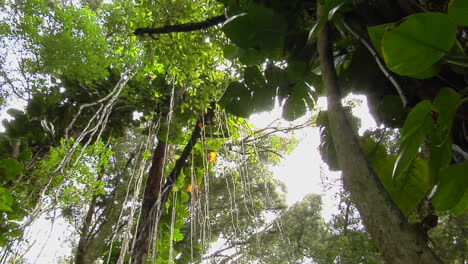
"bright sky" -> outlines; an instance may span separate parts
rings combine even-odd
[[[330,220],[332,215],[338,212],[337,205],[338,201],[334,198],[340,188],[336,187],[323,191],[321,175],[328,178],[326,182],[332,182],[339,179],[341,174],[334,172],[330,172],[327,165],[322,160],[318,148],[320,141],[319,129],[315,127],[310,127],[298,131],[294,134],[300,141],[296,149],[282,160],[280,164],[271,168],[275,177],[285,183],[288,187],[287,202],[290,205],[303,199],[305,195],[311,193],[322,194],[323,204],[323,216],[326,220]],[[376,127],[376,124],[369,112],[367,105],[367,99],[363,96],[350,95],[345,100],[347,101],[352,100],[356,105],[353,109],[353,114],[361,119],[361,128],[359,132],[361,134],[367,129]],[[258,129],[266,126],[276,119],[281,117],[281,109],[277,107],[271,112],[252,115],[249,119]],[[326,109],[326,98],[320,98],[317,102],[319,109]],[[308,113],[305,117],[301,118],[293,123],[302,123],[308,119],[312,113]],[[282,125],[286,125],[289,123],[283,120]]]

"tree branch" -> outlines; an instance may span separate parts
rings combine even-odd
[[[169,25],[157,28],[138,28],[134,31],[134,35],[139,36],[159,34],[165,34],[179,32],[188,32],[195,31],[215,26],[226,21],[226,16],[223,14],[213,17],[212,17],[200,22],[184,23],[186,24]]]
[[[365,46],[374,58],[382,72],[392,84],[394,86],[398,93],[402,102],[402,103],[405,108],[408,104],[408,100],[402,89],[395,76],[386,66],[373,46],[365,39],[361,36],[346,22],[345,17],[344,19],[343,17],[342,22],[346,29],[357,39]]]

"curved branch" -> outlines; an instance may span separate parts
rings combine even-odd
[[[344,186],[350,193],[353,201],[358,209],[367,230],[375,241],[387,263],[406,263],[437,264],[442,262],[428,246],[424,236],[423,231],[410,224],[383,186],[375,172],[370,166],[358,142],[341,104],[341,98],[336,70],[334,66],[333,53],[329,33],[331,26],[327,23],[322,29],[318,38],[318,48],[323,82],[327,92],[330,129],[332,134],[340,167],[342,171]],[[317,14],[317,22],[322,15],[323,6],[319,4]]]
[[[405,108],[408,104],[408,100],[401,87],[394,75],[386,66],[373,46],[365,39],[361,36],[346,22],[345,17],[344,19],[343,17],[342,22],[346,29],[357,39],[365,46],[374,58],[382,72],[393,85],[397,91],[399,95],[403,105]]]
[[[165,34],[179,32],[188,32],[195,31],[215,26],[226,21],[226,16],[223,14],[213,17],[212,17],[200,22],[184,23],[186,24],[169,25],[157,28],[138,28],[134,31],[134,35],[139,36],[159,34]]]

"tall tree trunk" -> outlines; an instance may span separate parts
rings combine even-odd
[[[200,124],[204,125],[204,121],[212,120],[216,106],[215,102],[212,102],[201,120],[197,121],[192,131],[192,135],[183,150],[180,156],[175,163],[174,167],[168,176],[164,180],[163,176],[164,160],[166,156],[165,150],[166,148],[166,143],[159,141],[154,153],[153,162],[145,188],[145,192],[141,211],[142,210],[136,236],[136,241],[135,246],[132,251],[132,263],[137,264],[145,263],[149,251],[152,243],[152,235],[156,235],[158,228],[159,221],[172,190],[194,147],[198,139],[201,135],[201,128]]]
[[[136,235],[137,237],[136,243],[132,253],[132,257],[133,263],[137,264],[144,263],[146,260],[149,249],[150,250],[152,239],[152,235],[157,233],[153,230],[151,230],[157,220],[156,213],[162,213],[153,209],[154,205],[156,205],[160,196],[163,180],[164,164],[166,156],[166,149],[167,145],[164,141],[159,141],[154,151],[151,168],[146,182],[139,222]]]
[[[119,217],[124,203],[128,181],[121,181],[135,157],[135,153],[133,151],[119,174],[113,180],[115,188],[111,194],[107,197],[101,197],[108,206],[105,207],[100,215],[96,215],[97,202],[98,196],[94,196],[91,202],[85,217],[81,231],[80,238],[75,256],[75,264],[88,264],[95,263],[96,259],[102,255],[102,248],[106,246],[106,241],[111,235]],[[98,180],[102,180],[104,173],[102,175]],[[93,218],[96,219],[93,224]]]
[[[88,249],[89,242],[88,238],[93,221],[93,217],[95,213],[97,200],[98,196],[94,194],[90,204],[83,223],[80,234],[80,237],[75,258],[75,264],[89,264],[93,263],[95,259],[88,254],[87,247]],[[96,180],[101,181],[104,175],[105,171],[103,169]]]
[[[343,174],[343,180],[345,187],[350,193],[352,199],[359,211],[367,230],[376,242],[387,263],[408,263],[436,264],[442,262],[428,246],[423,233],[414,226],[410,224],[384,188],[378,177],[368,163],[342,107],[337,75],[334,65],[332,46],[329,36],[330,27],[328,22],[320,32],[318,39],[318,48],[323,82],[327,92],[328,102],[328,114],[331,132],[335,145],[338,161]],[[322,14],[323,7],[319,3],[317,22]]]

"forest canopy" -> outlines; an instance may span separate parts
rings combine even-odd
[[[27,235],[38,218],[65,220],[73,230],[71,253],[56,263],[310,263],[463,263],[467,262],[468,153],[468,2],[463,0],[418,1],[278,0],[83,1],[21,0],[0,3],[0,110],[7,113],[0,136],[0,263],[28,263],[23,254],[28,247]],[[320,128],[320,154],[331,170],[342,172],[339,213],[329,223],[321,217],[322,201],[319,195],[311,194],[292,206],[285,204],[284,184],[273,177],[270,169],[295,148],[297,140],[288,135],[309,125]],[[341,102],[349,93],[367,96],[368,107],[379,128],[358,135],[359,122],[352,114],[352,104],[343,106]],[[247,121],[252,114],[271,111],[278,104],[284,120],[291,121],[306,117],[306,123],[279,127],[274,123],[264,128],[256,128]],[[319,111],[316,103],[320,97],[327,97],[328,109]],[[10,107],[20,101],[25,107]]]

